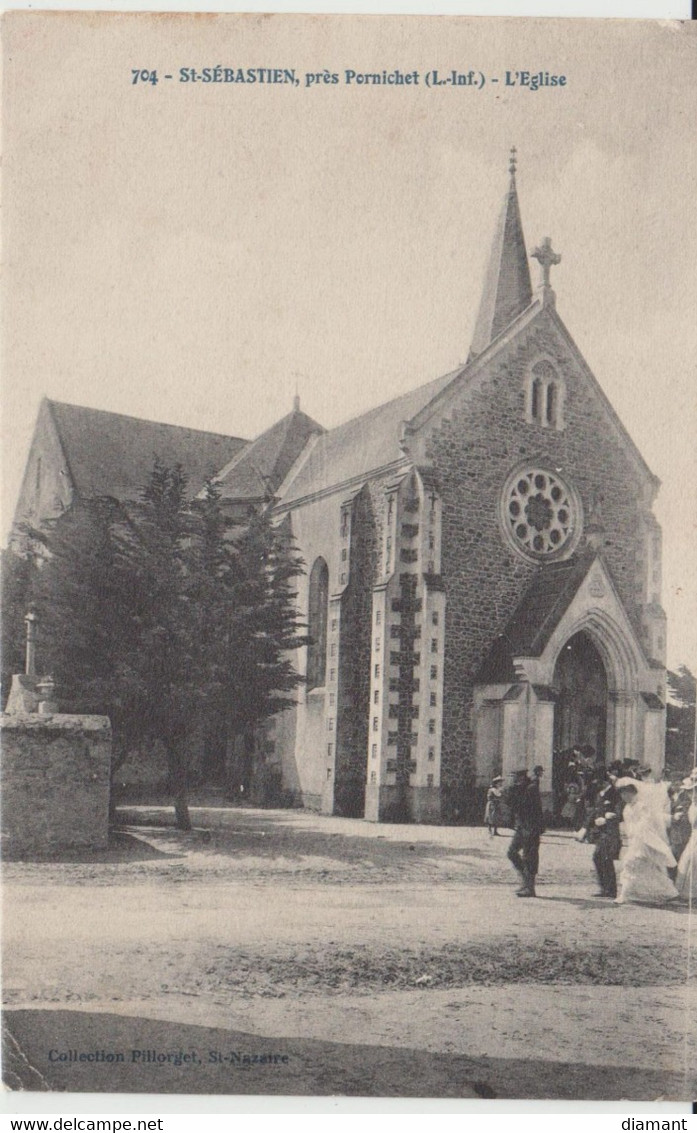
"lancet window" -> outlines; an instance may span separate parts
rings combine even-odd
[[[328,563],[320,556],[315,561],[310,575],[308,613],[308,635],[309,639],[307,665],[307,689],[324,686],[326,671],[327,633],[329,586]]]
[[[535,423],[543,427],[558,429],[563,429],[564,382],[554,367],[548,360],[540,360],[532,368],[527,377],[526,402],[526,417],[529,423]]]

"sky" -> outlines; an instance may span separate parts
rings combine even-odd
[[[518,148],[518,191],[528,248],[549,234],[563,261],[552,273],[559,313],[650,467],[663,482],[655,511],[664,528],[664,602],[668,615],[668,662],[697,668],[697,380],[697,228],[693,221],[697,171],[697,43],[694,26],[672,22],[520,20],[438,17],[204,16],[18,13],[6,18],[4,74],[3,532],[9,525],[41,397],[252,438],[290,410],[296,388],[304,410],[327,428],[454,368],[467,356],[495,222],[507,184],[508,148]],[[299,85],[180,83],[179,69],[217,66],[295,68]],[[399,87],[345,84],[344,74],[396,70],[419,73],[419,84]],[[504,86],[505,74],[523,70],[566,75],[566,85],[539,89]],[[426,87],[423,77],[432,70],[483,73],[485,86]],[[337,73],[340,82],[306,85],[305,73]],[[132,70],[157,70],[159,83],[132,83]]]

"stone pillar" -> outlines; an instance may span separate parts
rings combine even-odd
[[[552,795],[555,697],[554,691],[548,686],[534,685],[532,689],[534,696],[532,704],[534,711],[534,722],[532,750],[528,763],[529,767],[542,766],[545,770],[540,782],[540,788],[544,804],[551,809]]]
[[[35,660],[36,640],[36,616],[33,611],[29,611],[25,617],[26,629],[26,647],[25,674],[31,678],[35,678],[36,668]]]
[[[643,704],[642,722],[643,742],[642,762],[646,765],[650,766],[655,779],[661,779],[665,763],[665,722],[666,714],[664,705],[655,694],[644,694],[642,698]]]
[[[612,737],[612,746],[608,743],[608,762],[630,758],[641,758],[641,753],[637,751],[637,739],[635,725],[637,694],[623,690],[613,690],[609,696],[608,741]]]
[[[111,727],[107,717],[56,714],[49,717],[35,714],[2,715],[0,722],[3,756],[0,768],[2,790],[3,850],[11,856],[30,854],[47,855],[68,848],[103,849],[107,847],[111,758]]]
[[[502,701],[501,738],[502,764],[502,774],[505,780],[509,779],[515,770],[526,765],[526,752],[525,743],[527,716],[525,697],[525,685],[516,684],[507,692]]]

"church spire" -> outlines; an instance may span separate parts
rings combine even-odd
[[[515,175],[517,163],[516,148],[512,146],[509,163],[510,182],[498,223],[485,277],[484,286],[470,352],[470,357],[480,354],[498,334],[508,326],[532,301],[532,288],[518,201]]]

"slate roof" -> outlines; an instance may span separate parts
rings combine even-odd
[[[298,403],[292,411],[240,451],[215,477],[223,499],[263,499],[273,494],[285,478],[312,435],[325,432],[323,427],[300,410]]]
[[[587,574],[596,554],[592,550],[578,554],[563,562],[545,564],[540,567],[504,630],[495,640],[477,675],[477,682],[489,684],[505,683],[516,680],[512,658],[524,656],[534,657],[540,655]]]
[[[154,422],[120,414],[87,408],[47,399],[47,406],[57,430],[74,487],[78,494],[85,497],[108,495],[119,499],[134,498],[148,479],[156,456],[168,465],[181,464],[187,476],[190,490],[193,495],[248,442],[240,438]]]
[[[459,368],[418,388],[400,396],[322,434],[283,492],[282,502],[284,506],[305,496],[370,473],[403,457],[399,443],[402,423],[409,420],[429,403],[463,368]]]

